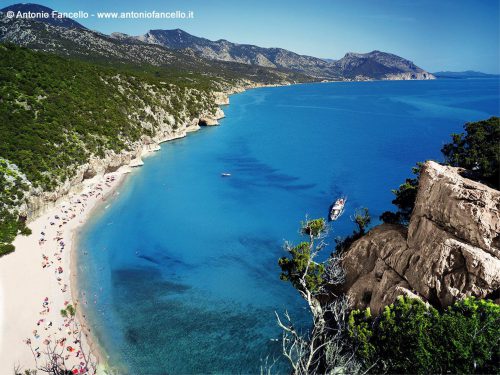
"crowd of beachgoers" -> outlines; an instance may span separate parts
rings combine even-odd
[[[30,237],[36,236],[37,247],[30,250],[36,250],[40,259],[39,267],[45,272],[44,281],[51,284],[46,290],[46,295],[38,296],[39,306],[36,317],[32,323],[32,330],[30,335],[22,339],[23,343],[28,346],[34,361],[31,367],[24,364],[25,368],[35,368],[41,370],[48,368],[56,362],[69,370],[74,374],[95,374],[97,363],[96,357],[90,352],[89,330],[84,321],[80,322],[79,318],[86,315],[74,313],[82,306],[91,303],[97,303],[97,296],[88,296],[82,291],[80,300],[73,298],[70,286],[70,278],[72,271],[69,260],[74,231],[83,224],[86,217],[94,206],[106,200],[110,192],[117,184],[120,174],[116,173],[111,173],[87,185],[83,191],[69,196],[62,202],[40,218]],[[47,273],[51,280],[47,282]]]

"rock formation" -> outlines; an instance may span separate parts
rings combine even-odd
[[[203,116],[200,117],[199,121],[199,125],[208,126],[210,126],[219,125],[219,124],[218,120],[224,118],[225,116],[224,112],[219,108],[217,108],[215,114],[207,114]]]
[[[386,305],[392,303],[398,295],[414,295],[437,307],[445,307],[466,296],[497,299],[500,286],[500,192],[484,185],[461,176],[462,169],[445,166],[430,161],[425,164],[421,174],[416,202],[408,229],[398,225],[382,224],[354,243],[346,253],[343,263],[346,271],[345,291],[349,294],[356,308],[370,307],[372,312],[377,313]]]

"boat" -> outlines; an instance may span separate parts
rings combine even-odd
[[[343,213],[344,211],[344,207],[347,200],[347,198],[346,197],[342,197],[338,199],[330,206],[329,219],[329,221],[334,221],[338,219]]]
[[[224,177],[229,177],[232,175],[229,173],[221,173],[221,176]]]

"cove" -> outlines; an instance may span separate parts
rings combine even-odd
[[[231,105],[224,108],[227,116],[219,127],[206,128],[185,138],[162,145],[162,150],[146,160],[144,167],[133,172],[120,189],[120,194],[108,208],[102,208],[84,227],[79,237],[78,258],[78,279],[80,295],[90,296],[86,313],[94,335],[120,373],[142,374],[189,373],[258,373],[263,360],[277,359],[273,371],[287,373],[289,368],[280,356],[280,332],[273,313],[287,310],[297,323],[307,328],[308,318],[304,304],[292,286],[279,280],[278,258],[285,255],[282,249],[284,240],[299,241],[298,225],[306,217],[326,217],[329,205],[341,194],[349,196],[345,213],[332,227],[329,243],[333,245],[335,237],[349,234],[354,229],[350,217],[358,207],[368,207],[375,225],[382,211],[393,209],[391,191],[409,177],[416,162],[428,159],[442,160],[440,149],[453,132],[461,132],[464,123],[498,115],[499,85],[496,79],[450,80],[433,81],[353,82],[301,85],[251,90],[231,97]],[[221,178],[221,172],[231,173],[231,177]]]

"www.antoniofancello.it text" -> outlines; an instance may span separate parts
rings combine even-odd
[[[125,12],[101,12],[91,13],[82,11],[68,12],[58,12],[54,11],[50,12],[25,12],[17,11],[19,12],[9,11],[5,13],[8,18],[33,19],[68,18],[77,19],[86,19],[90,18],[107,19],[194,19],[194,11],[186,11],[176,10],[174,11],[143,11],[139,12],[135,11]]]

